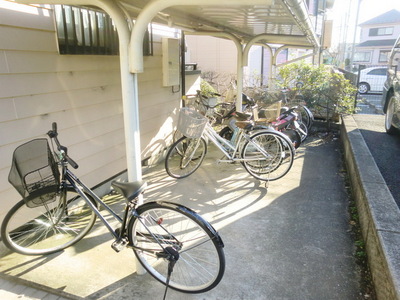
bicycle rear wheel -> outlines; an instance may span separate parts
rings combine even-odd
[[[218,234],[211,225],[195,212],[181,205],[167,202],[148,202],[137,209],[138,216],[131,218],[128,227],[128,237],[130,244],[137,248],[133,249],[139,261],[152,276],[163,284],[167,283],[169,261],[165,255],[168,248],[178,253],[179,257],[174,266],[169,283],[169,287],[184,293],[201,293],[212,289],[219,283],[223,276],[225,268],[225,260],[222,241]]]
[[[306,125],[302,122],[299,122],[300,130],[298,130],[299,133],[301,137],[301,142],[302,142],[307,139],[308,133],[308,129]]]
[[[293,165],[295,150],[290,140],[283,134],[273,131],[266,131],[262,132],[258,132],[251,137],[250,141],[245,144],[242,151],[243,165],[250,174],[256,178],[265,181],[272,181],[281,178],[287,174]]]
[[[288,137],[295,149],[296,149],[300,146],[302,141],[302,137],[299,131],[293,129],[287,128],[285,128],[280,131],[281,132],[286,136]]]
[[[74,244],[80,240],[88,233],[95,223],[96,215],[91,209],[87,203],[76,191],[71,188],[57,193],[44,193],[38,196],[47,200],[53,197],[53,201],[48,202],[41,206],[30,208],[26,206],[24,199],[19,202],[8,212],[3,221],[1,228],[1,234],[4,244],[10,249],[16,252],[26,255],[40,255],[53,253],[66,248]],[[87,195],[92,202],[95,203],[91,196]]]
[[[183,137],[173,144],[172,145],[167,154],[165,160],[165,168],[167,172],[171,177],[178,178],[183,178],[188,176],[195,172],[200,166],[207,152],[207,146],[206,142],[203,138],[197,139],[190,139],[186,137]]]

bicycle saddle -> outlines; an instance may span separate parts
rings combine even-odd
[[[120,194],[124,196],[128,201],[131,201],[138,197],[145,189],[147,187],[147,183],[146,181],[126,182],[121,182],[113,181],[111,184],[114,189]]]
[[[251,130],[253,127],[253,122],[251,121],[238,121],[234,124],[238,127],[242,129],[249,130]]]

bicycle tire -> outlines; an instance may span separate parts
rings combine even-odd
[[[289,128],[285,128],[281,130],[282,133],[289,138],[292,143],[292,144],[296,150],[301,144],[302,140],[302,138],[300,132],[294,129]]]
[[[167,173],[172,177],[179,179],[187,177],[196,171],[200,166],[203,161],[205,156],[207,152],[207,144],[204,138],[196,139],[190,139],[186,137],[183,137],[173,144],[168,151],[165,160],[165,168]]]
[[[312,126],[314,121],[314,117],[312,113],[308,107],[304,105],[299,105],[297,109],[299,111],[301,120],[306,126],[309,131]]]
[[[245,143],[242,150],[243,165],[247,172],[257,179],[265,181],[271,181],[279,179],[286,175],[293,165],[295,150],[289,138],[280,132],[272,131],[262,131],[251,136],[250,141]],[[268,158],[253,146],[252,142],[260,146],[269,154]]]
[[[301,137],[301,142],[304,142],[308,136],[308,127],[303,122],[299,122],[299,124],[301,131],[299,129],[299,133]]]
[[[259,152],[249,141],[245,143],[242,149],[242,157],[246,160],[242,163],[246,170],[253,176],[252,172],[260,173],[261,175],[262,172],[267,173],[273,172],[280,164],[280,153],[284,148],[281,143],[278,137],[268,132],[261,136],[265,139],[261,142],[258,142],[262,148],[266,149],[266,152],[271,156],[267,160],[264,155]],[[291,138],[287,136],[289,145],[293,145]],[[269,168],[262,171],[262,166],[269,166]],[[257,158],[262,158],[258,160]]]
[[[212,289],[221,281],[225,268],[225,258],[223,248],[223,242],[213,227],[193,210],[178,204],[167,202],[149,202],[137,208],[137,215],[131,218],[128,225],[128,239],[138,260],[148,273],[166,286],[167,282],[168,259],[159,257],[164,252],[163,248],[171,247],[180,254],[174,266],[168,286],[175,290],[186,293],[202,293]]]
[[[96,215],[91,209],[85,200],[72,188],[69,188],[56,194],[47,192],[41,194],[37,197],[57,197],[54,201],[46,203],[45,205],[32,208],[28,208],[23,200],[19,201],[7,214],[2,222],[1,231],[2,240],[8,248],[18,253],[26,255],[42,255],[57,252],[71,246],[83,238],[92,228],[96,220]],[[87,195],[94,205],[96,205],[91,196]]]
[[[175,130],[174,134],[173,135],[173,143],[177,142],[177,141],[183,137],[183,135],[179,130]]]

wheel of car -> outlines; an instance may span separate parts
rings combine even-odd
[[[370,87],[368,83],[362,82],[363,83],[359,83],[358,86],[358,92],[362,94],[367,93],[370,89]]]
[[[396,132],[396,128],[392,125],[393,121],[393,117],[395,113],[396,109],[396,100],[395,96],[392,95],[389,100],[385,116],[385,129],[388,134],[393,134]]]

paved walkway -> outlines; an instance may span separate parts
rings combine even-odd
[[[277,299],[314,300],[360,299],[359,275],[353,255],[353,246],[348,217],[348,196],[345,187],[339,140],[332,136],[312,138],[299,148],[292,170],[285,178],[269,183],[268,188],[261,182],[248,175],[240,164],[216,164],[215,160],[222,156],[214,149],[209,152],[203,164],[197,172],[186,179],[176,180],[167,176],[162,164],[154,168],[144,176],[150,185],[144,200],[166,200],[182,203],[196,210],[214,225],[220,233],[225,243],[226,271],[221,283],[214,289],[204,294],[190,295],[169,291],[167,299],[231,299]],[[75,246],[60,253],[43,257],[28,257],[12,253],[0,259],[0,299],[152,299],[162,299],[164,287],[148,275],[137,276],[133,252],[126,250],[116,254],[110,247],[110,236],[98,224],[87,237]],[[114,207],[121,206],[119,199],[112,199]]]

